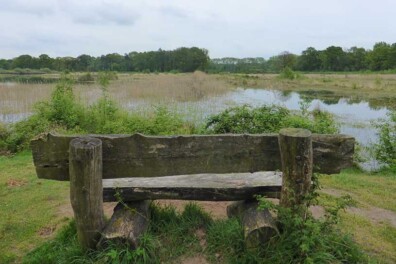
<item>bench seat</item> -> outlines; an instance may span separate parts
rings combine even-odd
[[[121,178],[113,179],[103,179],[103,202],[109,202],[121,200],[125,201],[168,199],[191,200],[220,201],[246,200],[254,198],[254,196],[260,194],[269,197],[278,197],[282,184],[282,172],[263,171],[262,172],[248,173],[207,174],[180,175],[176,176],[154,177]]]

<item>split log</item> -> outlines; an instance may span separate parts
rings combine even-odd
[[[305,129],[291,128],[281,129],[279,135],[279,144],[281,156],[283,177],[282,178],[282,187],[280,203],[281,206],[290,208],[296,212],[298,212],[304,205],[304,199],[310,190],[311,186],[311,181],[313,166],[313,157],[311,131]]]
[[[248,135],[226,135],[178,136],[166,137],[136,135],[92,135],[92,137],[101,139],[103,143],[103,179],[134,177],[151,177],[205,173],[234,173],[281,170],[281,165],[278,138],[278,134]],[[32,141],[31,145],[36,172],[39,178],[59,180],[69,180],[68,163],[68,150],[69,142],[75,137],[48,134]],[[353,165],[354,137],[342,135],[312,135],[314,153],[315,171],[322,173],[337,173],[342,169]]]
[[[280,193],[282,180],[280,172],[258,172],[254,173],[209,174],[207,174],[168,176],[164,177],[138,178],[107,179],[103,179],[103,192],[104,202],[117,201],[116,193],[124,201],[165,199],[188,200],[221,201],[230,201],[252,199],[257,195],[262,195],[274,197]]]
[[[108,242],[123,244],[127,243],[132,249],[136,249],[139,245],[140,237],[147,229],[149,224],[150,212],[149,210],[151,201],[147,200],[140,201],[120,203],[114,208],[114,212],[110,220],[104,229],[102,233],[102,237],[97,247],[102,247]]]
[[[247,248],[252,249],[257,248],[267,243],[270,239],[279,234],[276,223],[268,209],[262,210],[258,209],[258,201],[238,201],[233,203],[227,207],[227,213],[228,217],[236,217],[240,219],[244,230],[244,236]]]
[[[70,197],[76,223],[78,239],[80,244],[83,249],[94,249],[100,237],[100,232],[104,225],[103,201],[102,172],[102,143],[100,139],[92,138],[79,138],[73,139],[70,143],[69,157],[70,185]]]

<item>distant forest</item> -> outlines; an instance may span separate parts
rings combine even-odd
[[[84,54],[77,57],[62,57],[52,58],[45,54],[35,57],[28,55],[22,55],[12,59],[0,59],[0,69],[26,72],[21,69],[33,69],[45,71],[61,71],[84,72],[90,71],[151,72],[191,72],[199,70],[215,73],[227,72],[236,73],[260,73],[279,72],[286,68],[299,71],[307,72],[324,71],[328,72],[347,71],[382,71],[396,69],[396,43],[390,44],[383,42],[377,42],[372,49],[367,50],[363,48],[353,47],[346,49],[336,46],[331,46],[323,50],[317,50],[311,46],[298,55],[285,51],[267,60],[261,57],[249,58],[235,58],[231,57],[210,59],[206,49],[194,47],[188,48],[184,47],[168,51],[163,50],[144,52],[132,52],[122,55],[115,53],[95,57]]]

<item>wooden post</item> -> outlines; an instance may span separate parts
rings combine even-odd
[[[83,249],[94,249],[100,237],[100,233],[104,225],[103,200],[102,175],[102,143],[100,139],[86,137],[73,139],[70,143],[69,152],[70,195],[71,202],[74,213],[77,229],[78,240]]]
[[[310,190],[313,165],[313,157],[311,133],[308,129],[286,128],[279,131],[279,143],[281,158],[283,176],[282,181],[282,187],[280,203],[281,206],[292,208],[296,212],[300,211],[304,203],[303,199]]]

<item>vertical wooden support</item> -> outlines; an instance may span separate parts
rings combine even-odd
[[[102,171],[102,143],[100,139],[86,137],[73,139],[70,143],[69,152],[70,195],[71,202],[74,213],[77,228],[78,240],[83,249],[94,249],[100,237],[100,233],[104,225],[103,202]]]
[[[292,208],[293,210],[298,211],[304,203],[303,199],[310,190],[313,165],[313,157],[311,133],[308,129],[286,128],[279,131],[279,142],[282,166],[283,177],[282,180],[282,187],[280,203],[281,206]]]

